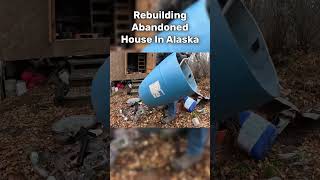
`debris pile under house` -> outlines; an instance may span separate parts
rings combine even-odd
[[[168,124],[164,124],[160,121],[163,117],[164,112],[164,107],[149,107],[144,104],[138,97],[138,93],[132,93],[129,82],[128,84],[123,83],[120,86],[118,82],[115,87],[112,87],[113,91],[111,92],[110,101],[110,117],[111,127],[115,128],[144,127],[162,127],[166,128],[170,127],[174,128],[197,127],[203,127],[210,128],[210,102],[206,100],[201,100],[200,102],[192,112],[188,112],[184,105],[183,100],[179,101],[177,107],[177,118]],[[202,95],[207,97],[210,96],[210,80],[207,78],[202,78],[198,84],[199,88]]]

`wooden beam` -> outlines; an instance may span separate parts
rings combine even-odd
[[[49,39],[49,43],[53,43],[56,39],[56,32],[55,15],[55,0],[48,0],[48,23],[49,21],[48,25],[49,27],[48,26],[49,33],[48,31]]]
[[[1,102],[4,98],[4,63],[0,58],[0,100]]]

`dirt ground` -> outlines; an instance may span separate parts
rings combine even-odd
[[[127,95],[125,91],[111,96],[110,99],[110,124],[112,128],[133,128],[146,127],[169,128],[195,128],[192,122],[192,118],[196,117],[199,119],[200,125],[199,127],[210,128],[210,101],[203,104],[199,104],[194,112],[190,113],[183,111],[177,115],[177,118],[169,124],[164,124],[160,121],[163,117],[163,112],[161,109],[155,108],[149,113],[136,121],[130,120],[126,120],[122,117],[120,115],[119,111],[128,109],[128,105],[126,103],[128,99],[138,97],[138,95],[133,96],[131,95]],[[210,96],[210,80],[207,78],[199,81],[198,84],[200,91],[204,96]],[[204,110],[204,112],[199,112],[196,110]]]
[[[30,153],[33,151],[41,151],[53,153],[59,152],[63,147],[56,142],[52,133],[51,127],[54,122],[68,116],[85,114],[92,115],[93,113],[89,103],[75,104],[71,106],[59,107],[54,106],[53,101],[53,89],[48,86],[43,86],[35,89],[20,97],[14,97],[5,99],[3,102],[0,102],[0,132],[1,136],[0,141],[0,179],[16,178],[20,177],[22,179],[42,179],[33,171],[29,157]]]
[[[266,159],[262,161],[254,161],[244,153],[240,151],[231,144],[229,148],[226,144],[218,147],[217,156],[218,168],[213,170],[218,178],[215,179],[266,179],[270,178],[291,179],[320,179],[320,158],[319,154],[320,148],[319,138],[320,130],[320,122],[316,122],[312,124],[309,124],[305,121],[297,125],[290,125],[285,131],[281,133],[271,151]],[[276,67],[280,79],[280,83],[283,88],[282,94],[288,97],[291,102],[296,105],[303,112],[311,108],[320,108],[320,53],[304,54],[298,53],[290,56],[282,56],[276,57]]]
[[[170,167],[170,163],[172,159],[176,157],[176,153],[175,142],[172,140],[165,140],[161,139],[158,135],[153,135],[140,141],[131,148],[127,148],[120,153],[115,163],[115,166],[111,170],[110,176],[112,180],[128,179],[129,180],[178,180],[182,179],[191,180],[197,180],[210,179],[210,154],[209,147],[206,148],[202,161],[193,167],[185,171],[177,172],[173,171]],[[186,143],[186,139],[181,139],[180,143],[182,146],[181,151],[185,150]]]

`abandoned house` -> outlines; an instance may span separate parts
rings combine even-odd
[[[33,0],[26,2],[20,0],[0,1],[0,16],[3,20],[1,21],[0,32],[0,97],[4,96],[4,89],[5,80],[12,77],[8,76],[10,64],[17,64],[21,65],[25,61],[41,59],[49,59],[50,61],[71,59],[77,65],[89,65],[91,60],[92,64],[102,63],[108,53],[111,46],[115,47],[120,45],[120,35],[123,34],[141,36],[141,32],[132,34],[131,29],[133,21],[131,14],[135,10],[145,11],[151,9],[153,5],[153,1],[137,0],[121,0],[117,1],[105,0],[86,0],[82,1],[70,0],[66,1],[60,0]],[[128,49],[141,49],[144,45],[126,46]],[[91,68],[89,74],[92,75],[96,69]],[[82,74],[80,70],[74,74]],[[146,23],[145,21],[138,23]],[[19,75],[14,76],[19,78]]]

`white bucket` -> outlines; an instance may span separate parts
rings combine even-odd
[[[7,97],[14,96],[16,96],[16,82],[18,82],[14,79],[7,79],[9,80],[5,80],[5,92]]]
[[[26,93],[27,91],[27,89],[25,81],[20,81],[22,80],[18,81],[17,80],[16,87],[16,92],[17,96],[20,96]]]

